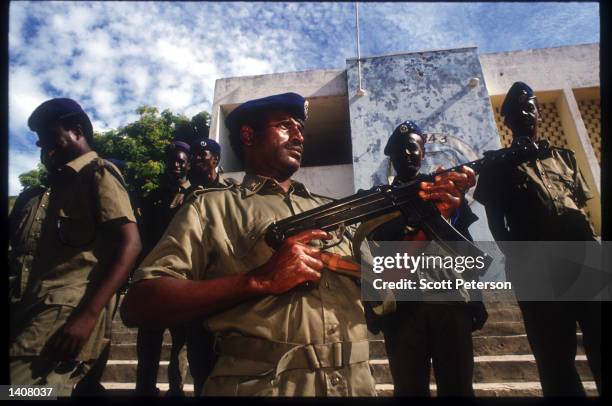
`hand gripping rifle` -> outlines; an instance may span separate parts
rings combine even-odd
[[[416,215],[421,221],[423,230],[431,240],[436,240],[452,254],[476,257],[483,256],[485,263],[484,272],[494,259],[477,247],[443,218],[432,202],[421,200],[418,196],[421,181],[433,182],[435,177],[443,173],[460,170],[463,165],[470,167],[477,173],[502,163],[519,163],[534,159],[548,151],[550,145],[545,141],[534,142],[525,137],[525,139],[517,139],[512,147],[491,151],[486,151],[483,158],[450,168],[444,171],[430,174],[413,181],[398,186],[386,185],[375,186],[368,190],[360,190],[355,194],[281,220],[270,225],[266,231],[265,240],[273,248],[278,249],[285,239],[306,230],[319,229],[329,232],[334,231],[340,239],[345,227],[370,220],[394,212],[399,212],[407,219],[414,219]]]

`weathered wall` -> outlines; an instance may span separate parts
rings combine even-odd
[[[480,55],[480,60],[489,95],[505,94],[514,81],[526,81],[536,91],[556,90],[564,88],[578,88],[599,86],[599,44],[586,44],[580,45],[506,52]]]
[[[376,184],[387,183],[388,159],[383,153],[387,139],[397,125],[407,119],[415,120],[431,138],[426,147],[426,156],[423,171],[432,171],[438,165],[448,167],[480,157],[484,151],[501,148],[486,87],[475,47],[367,58],[362,60],[362,83],[367,95],[361,97],[357,96],[358,76],[356,60],[347,60],[348,92],[353,151],[355,189],[369,188]],[[487,240],[491,239],[482,208],[468,196],[469,202],[482,219],[472,227],[474,239]],[[478,78],[479,82],[472,88],[469,83],[471,78]]]
[[[241,166],[233,152],[229,143],[228,132],[223,122],[227,113],[237,105],[249,100],[287,92],[295,92],[307,98],[346,95],[346,74],[344,70],[315,70],[311,71],[295,72],[218,79],[215,84],[215,89],[212,110],[210,137],[220,143],[222,149],[221,164],[229,171],[234,171]]]

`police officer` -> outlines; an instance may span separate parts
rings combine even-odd
[[[584,390],[575,366],[576,344],[576,321],[580,325],[583,335],[583,344],[597,387],[601,389],[601,304],[594,302],[559,302],[551,301],[529,302],[520,299],[522,292],[534,285],[544,288],[560,283],[563,268],[544,264],[536,270],[527,260],[527,246],[520,252],[504,241],[595,241],[594,234],[583,208],[592,196],[578,168],[573,151],[552,146],[546,154],[530,161],[518,164],[506,164],[494,172],[482,172],[473,197],[485,206],[489,226],[492,234],[506,255],[506,270],[516,292],[530,345],[535,357],[544,396],[584,395]],[[538,141],[539,106],[533,90],[524,82],[515,82],[509,90],[501,109],[504,122],[512,131],[514,145],[526,137],[533,141]],[[548,257],[544,254],[537,257]]]
[[[221,152],[221,147],[216,141],[203,137],[191,142],[191,169],[189,173],[189,177],[191,184],[188,194],[192,198],[195,191],[200,192],[206,190],[225,187],[225,182],[221,180],[218,170]],[[202,319],[197,319],[186,324],[187,346],[187,355],[189,362],[189,367],[194,383],[194,394],[201,393],[204,383],[212,368],[216,357],[213,350],[214,335],[204,328],[204,323]]]
[[[191,185],[188,179],[190,168],[190,147],[187,143],[180,141],[174,141],[167,146],[165,153],[165,171],[159,187],[150,193],[144,200],[142,210],[142,219],[141,224],[145,256],[159,242],[171,220],[188,196]],[[136,395],[157,395],[159,391],[156,386],[157,376],[163,340],[164,329],[154,329],[138,328],[137,344],[138,362],[136,380]],[[183,381],[187,372],[187,361],[185,352],[186,332],[183,323],[169,327],[172,338],[172,344],[168,369],[168,375],[169,389],[166,396],[184,396]]]
[[[207,328],[218,335],[215,346],[219,356],[203,390],[204,395],[371,396],[376,393],[368,362],[369,350],[359,287],[349,277],[329,272],[322,263],[320,247],[310,245],[331,237],[321,230],[310,230],[287,239],[276,252],[263,239],[267,226],[272,222],[321,205],[331,200],[312,193],[302,184],[290,178],[300,168],[304,147],[304,122],[307,116],[307,104],[304,98],[292,92],[249,101],[240,105],[226,119],[232,147],[243,162],[246,173],[242,183],[202,192],[179,212],[169,226],[166,239],[159,243],[138,269],[122,308],[122,315],[126,323],[154,327],[206,317]],[[343,236],[340,244],[330,249],[337,254],[347,256],[351,253],[349,239]],[[311,289],[297,288],[309,280],[316,285]]]
[[[393,379],[395,396],[429,396],[430,369],[432,360],[438,396],[473,396],[472,380],[473,360],[472,331],[482,328],[487,318],[487,313],[481,301],[469,301],[480,297],[473,298],[465,291],[446,294],[446,300],[431,300],[437,294],[426,291],[408,301],[398,301],[394,312],[371,320],[375,332],[381,326],[384,335],[389,364]],[[468,187],[475,185],[475,174],[470,168],[464,167],[464,173],[450,172],[439,176],[444,179],[438,184],[423,181],[419,194],[422,199],[433,201],[442,215],[467,238],[471,238],[467,227],[477,220],[462,194]],[[419,172],[425,153],[426,136],[415,122],[408,120],[399,125],[391,135],[384,150],[385,155],[389,156],[397,175],[392,184],[397,186],[424,178]],[[372,239],[391,241],[424,241],[428,239],[423,230],[420,219],[399,217],[380,226],[369,235]],[[454,279],[453,270],[436,276],[431,269],[415,273],[415,277],[431,282]],[[462,276],[468,278],[467,271]]]
[[[18,279],[19,299],[11,308],[10,372],[11,384],[56,386],[60,396],[70,396],[73,387],[88,371],[110,340],[110,336],[115,294],[125,281],[141,249],[139,234],[121,175],[115,166],[99,157],[90,147],[93,137],[91,121],[78,103],[65,97],[46,101],[36,108],[28,120],[28,126],[39,135],[37,144],[41,149],[41,160],[49,172],[48,182],[32,196],[28,190],[14,209],[15,227],[11,231],[11,271]]]
[[[203,188],[211,188],[224,186],[221,180],[217,169],[220,161],[221,147],[216,141],[205,138],[200,138],[191,143],[191,149],[192,153],[191,158],[191,170],[189,174],[189,178],[192,185],[192,191],[199,186]]]

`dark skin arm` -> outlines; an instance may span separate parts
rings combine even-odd
[[[91,335],[96,324],[101,311],[107,304],[111,298],[126,281],[131,270],[134,266],[141,249],[140,238],[136,223],[127,223],[123,224],[107,224],[102,226],[103,241],[115,241],[115,248],[107,263],[108,270],[103,278],[99,281],[96,289],[86,296],[81,304],[73,313],[67,321],[49,341],[43,350],[43,355],[53,360],[63,361],[75,359]]]
[[[245,274],[234,275],[208,280],[187,280],[164,277],[139,281],[130,288],[121,306],[121,316],[126,325],[155,329],[190,321],[203,316],[213,315],[247,300],[266,295],[280,295],[307,281],[319,282],[323,266],[320,249],[307,245],[311,240],[332,238],[329,234],[321,230],[309,230],[298,234],[285,240],[283,244],[265,264]]]

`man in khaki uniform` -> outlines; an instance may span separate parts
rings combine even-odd
[[[511,163],[496,167],[496,171],[483,171],[473,197],[485,206],[489,226],[492,234],[506,255],[506,271],[516,293],[523,317],[528,340],[535,357],[544,396],[584,396],[585,392],[575,365],[576,347],[576,322],[580,325],[583,335],[583,344],[597,387],[601,391],[601,302],[540,301],[520,301],[521,294],[534,286],[564,291],[575,270],[575,265],[566,261],[559,266],[541,259],[551,259],[554,255],[539,252],[534,256],[525,245],[522,252],[508,248],[507,241],[596,241],[583,207],[592,196],[579,170],[573,151],[552,146],[545,156],[518,164]],[[537,99],[532,89],[524,82],[515,82],[506,95],[501,111],[507,126],[512,130],[514,146],[525,136],[534,141],[539,140],[538,125],[540,120]]]
[[[33,112],[28,121],[29,127],[38,134],[42,161],[49,171],[48,181],[31,199],[26,198],[15,207],[12,215],[10,271],[15,282],[12,296],[16,298],[11,308],[10,373],[11,385],[55,385],[60,396],[70,396],[74,384],[85,375],[110,340],[111,316],[116,292],[125,281],[140,251],[140,239],[122,177],[113,165],[99,158],[89,146],[93,137],[91,122],[78,103],[70,99],[61,98],[46,101]]]
[[[232,147],[243,160],[246,174],[241,184],[233,184],[221,190],[202,191],[179,211],[169,226],[165,239],[158,244],[139,267],[121,310],[125,323],[158,328],[207,316],[207,328],[218,335],[216,345],[219,357],[203,389],[203,395],[372,396],[376,393],[368,362],[369,350],[360,289],[352,278],[330,272],[322,263],[320,249],[310,244],[330,237],[321,230],[307,231],[287,239],[276,252],[264,242],[265,229],[272,222],[319,206],[331,200],[311,193],[303,184],[290,179],[301,163],[304,139],[303,122],[306,118],[306,101],[294,92],[250,101],[239,106],[227,117],[226,124],[230,130]],[[351,255],[350,239],[343,237],[342,243],[330,250],[345,257]],[[309,290],[299,286],[309,281],[317,285]]]

